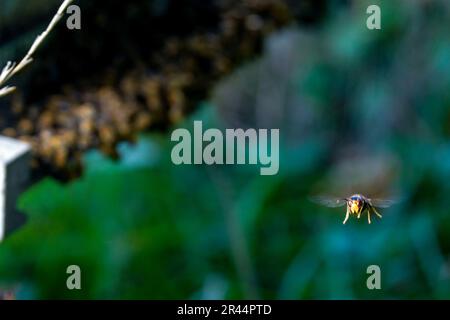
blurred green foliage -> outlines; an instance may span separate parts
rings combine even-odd
[[[40,182],[22,197],[19,207],[30,216],[27,225],[3,243],[0,252],[0,277],[4,286],[17,286],[19,298],[206,298],[244,298],[253,297],[294,299],[301,298],[449,298],[448,260],[449,244],[447,231],[450,225],[445,194],[437,190],[449,187],[438,185],[443,171],[448,171],[446,162],[437,161],[427,164],[428,175],[410,182],[405,176],[405,186],[422,192],[407,202],[388,210],[383,220],[367,225],[364,220],[342,227],[343,211],[317,207],[306,198],[319,172],[323,171],[327,152],[305,142],[289,155],[282,155],[282,165],[298,168],[272,177],[258,176],[254,167],[229,168],[172,165],[169,158],[171,145],[164,136],[145,136],[136,146],[124,145],[122,160],[114,162],[94,152],[86,159],[87,171],[81,179],[67,185],[62,185],[51,179]],[[366,267],[372,264],[380,265],[382,272],[382,292],[373,292],[366,289]],[[82,268],[82,291],[66,290],[66,267],[74,263]],[[404,146],[406,159],[415,152],[416,142]],[[419,163],[414,163],[409,170],[417,170]]]
[[[93,151],[86,159],[86,171],[81,178],[64,186],[51,178],[38,183],[21,197],[20,207],[29,217],[28,224],[0,245],[0,286],[17,288],[18,298],[138,298],[182,298],[372,299],[419,298],[450,299],[450,185],[450,95],[450,53],[447,33],[450,22],[449,8],[445,1],[396,5],[383,1],[383,32],[370,32],[365,27],[365,9],[363,1],[359,11],[337,11],[321,29],[306,32],[295,28],[274,35],[267,45],[265,55],[220,84],[209,102],[182,125],[191,128],[193,120],[203,120],[206,126],[278,127],[283,138],[280,159],[280,173],[275,176],[259,176],[259,170],[253,166],[174,166],[170,160],[170,135],[149,135],[141,137],[136,145],[125,144],[120,148],[121,158],[115,162]],[[387,196],[394,192],[403,196],[403,202],[382,211],[384,218],[369,225],[363,220],[352,219],[343,227],[344,209],[322,208],[308,201],[308,195],[320,192],[341,195],[362,190]],[[82,291],[66,290],[66,267],[74,263],[82,268]],[[382,290],[368,291],[366,268],[373,264],[381,266]]]

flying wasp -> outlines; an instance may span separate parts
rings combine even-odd
[[[378,212],[376,208],[387,208],[396,203],[396,200],[371,199],[364,196],[360,194],[356,194],[346,198],[336,198],[319,196],[317,197],[312,197],[311,200],[316,203],[329,207],[339,207],[347,205],[347,210],[345,218],[343,222],[344,225],[351,215],[356,215],[359,220],[362,214],[366,212],[368,219],[368,223],[371,224],[371,214],[373,213],[381,219],[382,215]]]

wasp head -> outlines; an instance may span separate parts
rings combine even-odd
[[[362,212],[364,202],[361,196],[355,195],[356,196],[352,196],[349,200],[348,198],[348,206],[352,214],[358,214]]]

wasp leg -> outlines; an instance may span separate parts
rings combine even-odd
[[[349,208],[347,208],[347,210],[345,218],[343,222],[343,224],[345,224],[349,218],[350,212]]]
[[[368,223],[371,224],[370,212],[370,208],[368,211],[367,209]]]
[[[379,212],[375,209],[376,208],[372,206],[371,208],[374,213],[381,219],[382,217],[381,213],[380,215]]]
[[[362,211],[360,211],[357,216],[358,220],[360,218]]]

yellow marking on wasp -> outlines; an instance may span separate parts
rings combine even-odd
[[[351,206],[351,212],[354,214],[359,213],[360,208],[356,202],[353,202]]]

